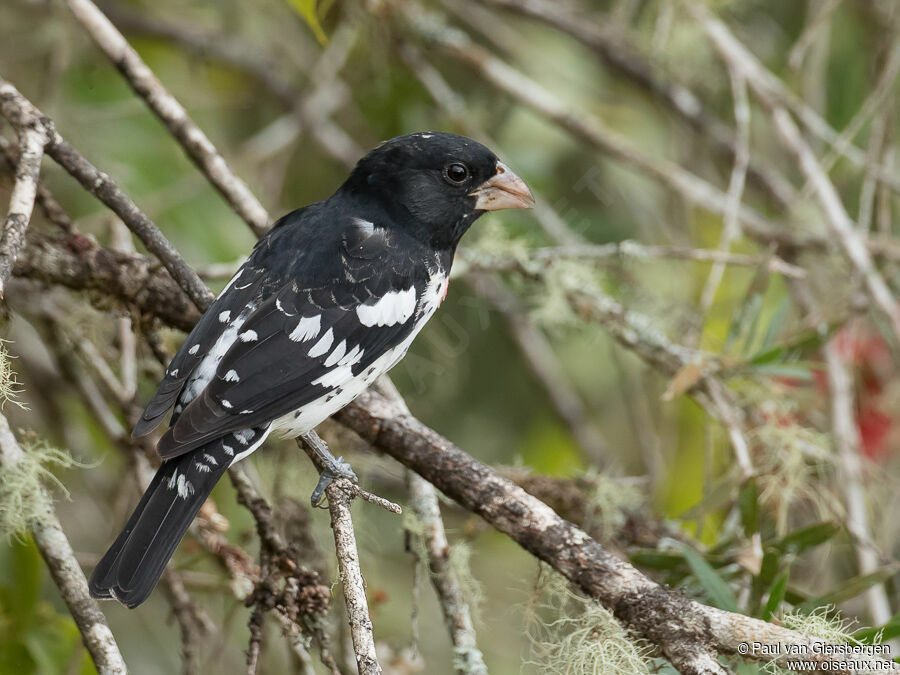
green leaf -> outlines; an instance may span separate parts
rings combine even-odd
[[[778,306],[768,324],[759,349],[767,349],[774,345],[776,336],[780,333],[787,319],[790,315],[791,304],[789,300],[790,295],[785,295],[779,302]]]
[[[862,643],[871,644],[875,643],[876,639],[880,642],[886,642],[894,639],[900,636],[900,613],[897,613],[882,626],[874,627],[862,628],[855,633],[853,637]]]
[[[798,554],[808,549],[821,545],[836,535],[841,529],[840,525],[831,521],[823,521],[789,534],[773,544],[774,548],[784,554]]]
[[[827,605],[836,605],[859,595],[871,587],[887,580],[900,570],[900,563],[894,563],[874,572],[863,575],[859,575],[845,581],[835,588],[820,596],[808,600],[799,607],[799,611],[808,613],[819,607]]]
[[[674,552],[664,552],[653,549],[647,549],[633,552],[629,557],[631,563],[644,568],[658,570],[674,570],[684,564],[684,555]]]
[[[321,45],[326,45],[328,41],[327,37],[320,23],[317,8],[317,0],[287,0],[294,9],[304,20],[310,28]]]
[[[826,330],[814,329],[801,332],[777,346],[764,349],[758,352],[750,358],[749,363],[754,366],[768,364],[778,361],[795,361],[809,356],[820,349],[831,337],[840,326],[837,322],[827,325]]]
[[[695,576],[715,606],[727,611],[739,612],[737,601],[728,585],[709,564],[706,560],[694,551],[688,548],[683,548],[683,554]]]
[[[737,501],[743,527],[746,535],[750,536],[758,531],[759,527],[758,490],[755,478],[751,477],[745,481],[739,492]]]
[[[766,621],[770,620],[773,614],[777,611],[784,599],[786,590],[789,573],[787,568],[777,577],[768,592],[768,599],[761,613],[761,618]]]

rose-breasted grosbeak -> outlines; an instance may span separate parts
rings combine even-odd
[[[289,437],[301,436],[350,402],[403,357],[411,343],[445,297],[451,265],[459,239],[484,211],[533,206],[533,199],[526,185],[486,147],[472,140],[448,133],[419,133],[388,140],[366,155],[332,197],[285,215],[256,245],[251,255],[189,334],[134,430],[135,437],[150,433],[174,406],[170,426],[156,446],[163,462],[122,532],[90,576],[90,591],[96,597],[112,597],[133,608],[147,599],[194,516],[226,469],[258,448],[272,430]]]

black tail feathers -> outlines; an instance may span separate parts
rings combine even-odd
[[[163,462],[120,535],[95,568],[89,581],[90,595],[99,598],[114,598],[130,608],[137,607],[147,598],[157,583],[176,548],[196,514],[233,458],[224,451],[222,441],[217,441],[192,453]]]

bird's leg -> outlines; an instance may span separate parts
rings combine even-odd
[[[344,461],[342,457],[335,458],[329,450],[327,445],[314,430],[301,436],[303,448],[320,473],[319,480],[310,498],[313,507],[319,506],[326,489],[333,481],[339,478],[346,478],[354,483],[358,483],[358,479],[350,464]]]

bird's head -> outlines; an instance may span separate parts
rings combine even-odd
[[[486,211],[514,208],[532,208],[534,200],[526,184],[487,148],[474,140],[454,134],[437,132],[424,132],[394,138],[381,144],[360,160],[344,187],[355,193],[374,199],[388,211],[398,226],[406,228],[435,248],[455,248],[459,240],[475,220]]]

